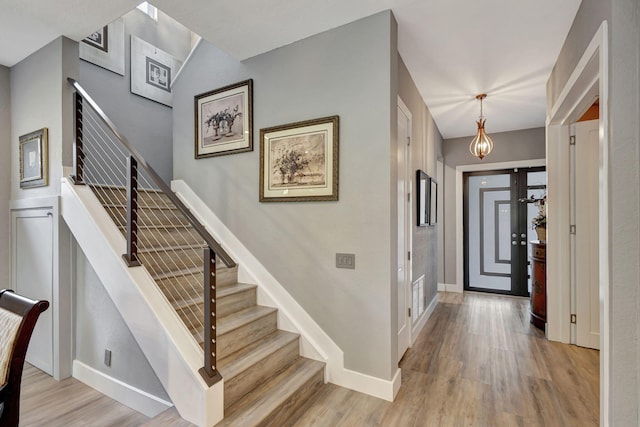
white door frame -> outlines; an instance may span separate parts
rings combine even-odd
[[[405,186],[405,194],[411,194],[405,205],[404,225],[405,253],[404,257],[405,297],[405,315],[408,337],[408,349],[412,346],[413,341],[412,332],[413,327],[412,318],[407,316],[407,308],[412,306],[412,261],[406,255],[407,251],[412,251],[412,218],[413,206],[412,201],[413,197],[412,178],[411,150],[410,143],[412,136],[412,113],[399,96],[397,97],[397,107],[401,110],[408,120],[407,128],[410,140],[409,143],[401,141],[397,141],[398,145],[404,146],[405,166],[404,176]],[[400,342],[398,342],[398,354],[400,351]],[[402,356],[399,354],[398,363]]]
[[[608,25],[604,20],[588,46],[559,96],[548,113],[546,125],[547,137],[548,208],[547,285],[547,337],[551,340],[568,343],[570,339],[570,307],[571,299],[570,276],[569,189],[569,126],[576,121],[599,96],[600,100],[599,141],[599,247],[600,270],[599,274],[600,358],[600,407],[601,425],[607,425],[609,418],[609,398],[610,382],[608,366],[610,362],[610,340],[609,303],[610,281],[609,218],[609,184],[608,85]]]
[[[468,172],[499,170],[519,168],[538,167],[546,165],[546,159],[533,159],[519,161],[488,163],[481,164],[461,165],[456,167],[456,263],[456,289],[451,291],[459,292],[463,292],[464,286],[464,228],[463,205],[464,190],[463,187],[463,173]]]
[[[48,210],[52,213],[53,251],[53,264],[52,291],[53,297],[49,308],[52,312],[53,320],[53,379],[61,380],[72,376],[72,363],[73,359],[72,346],[74,330],[72,315],[71,258],[70,259],[71,236],[60,214],[60,200],[58,196],[45,196],[41,197],[11,200],[10,205],[12,216],[12,240],[11,283],[12,289],[16,289],[18,271],[15,256],[16,241],[15,218],[22,212],[32,210]]]

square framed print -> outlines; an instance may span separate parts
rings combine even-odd
[[[195,112],[195,159],[252,151],[253,150],[252,99],[253,83],[250,79],[197,95],[194,100]]]
[[[108,26],[104,26],[104,27],[100,29],[83,39],[82,42],[94,47],[105,52],[109,52],[108,45]]]
[[[172,106],[172,95],[171,84],[182,63],[170,54],[135,36],[131,35],[131,92],[167,106]]]
[[[339,139],[339,116],[332,116],[262,129],[260,133],[261,144],[260,149],[260,191],[259,198],[261,202],[273,202],[338,201]]]
[[[79,45],[79,55],[81,59],[118,74],[124,76],[125,61],[124,36],[124,26],[123,19],[121,18],[98,30],[83,39]]]
[[[44,128],[19,137],[20,175],[20,188],[28,188],[44,186],[48,185],[48,129]]]

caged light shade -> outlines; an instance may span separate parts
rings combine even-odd
[[[476,95],[476,99],[480,100],[480,116],[477,122],[478,127],[476,136],[472,141],[469,148],[471,154],[481,159],[482,159],[493,150],[494,144],[491,138],[487,134],[484,127],[485,123],[485,119],[483,115],[482,104],[483,100],[488,95],[484,94]]]

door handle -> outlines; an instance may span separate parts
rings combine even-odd
[[[526,239],[527,237],[527,235],[523,233],[519,236],[523,239]]]
[[[515,241],[512,241],[512,245],[515,245],[513,246],[517,245],[517,241],[513,240]]]
[[[526,241],[522,241],[520,242],[521,246],[526,246],[527,244],[527,242]]]

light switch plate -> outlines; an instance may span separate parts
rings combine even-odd
[[[355,269],[355,254],[340,253],[336,253],[336,267],[339,268],[351,269]]]

